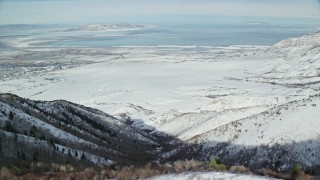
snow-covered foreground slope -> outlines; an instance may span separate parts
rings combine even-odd
[[[320,102],[319,98],[320,90],[320,32],[301,37],[285,40],[271,47],[243,47],[239,46],[223,47],[181,47],[173,46],[97,48],[62,49],[29,47],[24,47],[22,54],[29,54],[29,61],[33,56],[45,61],[48,56],[52,61],[61,63],[65,68],[41,71],[37,73],[29,73],[35,69],[30,68],[18,69],[22,73],[18,76],[5,76],[0,83],[0,91],[9,92],[33,99],[44,100],[63,99],[99,109],[142,129],[146,129],[152,134],[156,135],[160,132],[174,136],[186,143],[201,146],[201,152],[192,155],[208,159],[212,156],[218,156],[230,163],[239,163],[255,167],[266,166],[277,169],[289,169],[296,163],[308,167],[319,166],[320,142],[320,116],[319,112]],[[77,66],[65,66],[65,62],[73,62],[75,57],[81,62],[88,57],[92,57],[88,62]],[[2,54],[0,58],[5,59],[12,63],[17,55]],[[172,157],[179,153],[177,149],[169,153],[165,153],[165,157]],[[63,51],[65,59],[60,61],[54,58],[59,56]]]
[[[170,179],[181,180],[194,180],[192,179],[201,180],[208,180],[212,179],[212,180],[216,179],[231,180],[271,180],[274,178],[258,177],[260,176],[247,175],[230,173],[222,172],[186,172],[188,173],[173,174],[157,176],[158,177],[149,178],[149,180],[166,180]]]

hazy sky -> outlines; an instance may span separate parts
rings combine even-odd
[[[119,21],[127,19],[137,20],[145,18],[151,21],[161,17],[192,15],[219,16],[241,16],[264,17],[311,17],[320,18],[320,0],[85,0],[0,0],[0,24],[35,23],[57,23],[101,21]]]

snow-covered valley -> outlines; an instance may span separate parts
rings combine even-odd
[[[102,48],[76,47],[45,47],[35,46],[39,39],[15,39],[18,44],[10,43],[10,49],[0,53],[0,65],[1,73],[0,92],[14,94],[35,100],[56,100],[61,99],[101,110],[121,120],[130,121],[133,127],[146,130],[152,135],[161,133],[173,136],[185,143],[201,145],[201,153],[193,155],[205,159],[215,156],[230,162],[256,167],[267,166],[274,169],[285,170],[291,168],[296,163],[306,168],[320,166],[320,55],[320,33],[314,33],[300,37],[284,40],[270,47],[258,46],[239,46],[221,47],[199,46],[135,46]],[[175,156],[179,148],[163,154],[163,157],[168,158]],[[21,40],[26,44],[21,47]]]

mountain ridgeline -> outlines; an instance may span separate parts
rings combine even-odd
[[[132,127],[130,122],[118,119],[98,110],[62,100],[52,101],[35,101],[23,98],[10,94],[0,94],[0,164],[10,166],[15,165],[19,166],[37,162],[52,164],[70,164],[77,169],[82,169],[88,167],[111,166],[115,164],[124,165],[144,165],[148,163],[161,163],[187,159],[194,159],[206,161],[213,157],[218,157],[224,163],[228,165],[241,164],[255,169],[265,167],[277,170],[289,170],[296,164],[302,164],[305,169],[317,172],[318,168],[319,140],[311,140],[299,143],[249,146],[224,142],[187,143],[166,134],[156,131],[148,132]],[[309,100],[305,100],[297,103],[302,104],[308,104]],[[215,130],[223,133],[224,126]],[[305,109],[306,105],[298,105],[302,107]],[[278,112],[277,108],[273,110]],[[266,113],[260,115],[266,116]]]
[[[40,162],[49,163],[70,164],[81,167],[97,165],[110,165],[115,162],[119,164],[132,165],[142,165],[154,161],[159,161],[159,154],[169,147],[158,137],[153,136],[143,131],[134,128],[124,122],[113,117],[98,110],[82,106],[69,102],[61,100],[49,102],[28,100],[11,94],[0,94],[0,158],[1,164]]]

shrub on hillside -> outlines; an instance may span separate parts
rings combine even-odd
[[[215,170],[222,171],[226,169],[226,166],[224,164],[220,163],[219,163],[217,159],[212,159],[209,164],[209,169],[211,169]]]

